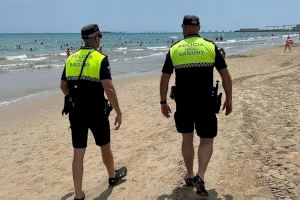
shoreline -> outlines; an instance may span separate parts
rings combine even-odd
[[[22,96],[18,96],[6,98],[7,99],[2,99],[0,103],[0,111],[5,110],[16,105],[27,103],[34,100],[34,99],[38,99],[51,96],[60,92],[59,85],[59,80],[60,82],[59,76],[57,82],[57,87],[52,87],[48,89],[43,89],[37,92],[33,92],[33,93],[28,92]],[[248,49],[232,54],[228,53],[226,57],[226,61],[227,61],[233,58],[240,57],[245,57],[246,54],[251,54],[257,52],[255,51],[263,50],[267,50],[271,48],[278,47],[285,47],[281,44],[277,44],[279,45],[267,46],[258,46],[254,48],[250,49]],[[160,73],[160,70],[156,69],[151,70],[153,71],[141,72],[136,72],[113,75],[113,81],[116,81],[125,79],[129,79],[133,77],[140,77],[147,76],[153,74]],[[299,41],[295,41],[295,42],[291,48],[299,46],[300,42]],[[162,67],[163,63],[161,63]],[[29,73],[29,71],[26,72]],[[158,64],[157,62],[156,65]]]

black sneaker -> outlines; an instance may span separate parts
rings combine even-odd
[[[192,185],[196,188],[197,192],[197,194],[203,197],[208,197],[208,193],[205,188],[205,183],[198,175],[194,177],[192,181]]]
[[[193,182],[193,178],[184,177],[186,178],[184,178],[186,185],[186,186],[193,187],[192,180]]]
[[[108,181],[110,186],[114,186],[122,179],[127,175],[127,169],[128,168],[124,167],[119,168],[121,169],[115,170],[115,178],[109,178],[109,180]]]

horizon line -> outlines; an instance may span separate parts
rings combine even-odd
[[[173,32],[161,31],[144,31],[136,32],[118,31],[103,31],[100,33],[118,33],[135,34],[157,34],[174,33],[182,33],[181,31],[179,32],[177,31]],[[0,34],[80,34],[80,32],[0,32]],[[226,30],[222,31],[200,31],[200,33],[214,33],[231,32],[235,32],[231,30],[224,31]]]

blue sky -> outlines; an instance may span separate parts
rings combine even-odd
[[[242,27],[256,27],[263,28],[268,25],[300,24],[300,0],[108,0],[106,1],[100,0],[0,0],[0,33],[15,32],[19,33],[36,32],[79,32],[81,27],[90,23],[98,23],[101,30],[108,31],[125,31],[129,32],[152,31],[160,31],[177,32],[181,30],[180,25],[185,14],[195,14],[200,17],[201,25],[201,29],[207,31],[219,31],[236,30]]]

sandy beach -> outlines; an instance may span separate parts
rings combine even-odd
[[[300,45],[293,45],[291,53],[283,53],[283,47],[275,47],[257,50],[229,57],[227,61],[233,80],[233,113],[227,117],[222,113],[218,115],[219,123],[219,131],[215,141],[214,152],[205,178],[210,200],[243,200],[300,199],[299,175],[300,159],[299,152],[300,136],[299,131],[300,111]],[[181,137],[176,131],[173,119],[165,119],[160,112],[159,87],[160,71],[146,76],[122,79],[114,81],[124,118],[120,131],[112,130],[112,145],[116,166],[128,166],[128,175],[123,183],[113,188],[108,188],[107,176],[99,149],[90,133],[85,159],[84,188],[87,200],[105,199],[126,200],[200,199],[198,195],[190,188],[183,186],[183,177],[186,170],[180,153]],[[38,199],[65,200],[73,199],[73,185],[71,172],[72,148],[68,119],[61,116],[63,98],[62,94],[31,101],[31,102],[0,111],[0,199]],[[199,147],[199,139],[195,137],[195,148]],[[175,103],[169,100],[171,107],[175,112]],[[115,115],[113,111],[110,120],[113,121]],[[216,80],[220,78],[215,71]]]

